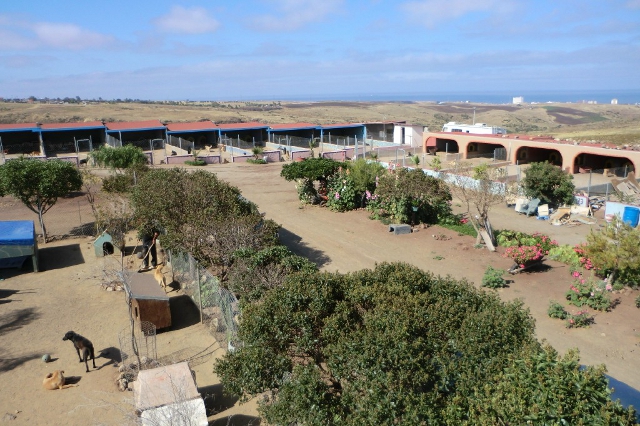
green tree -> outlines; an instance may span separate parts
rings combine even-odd
[[[256,146],[252,148],[252,153],[254,156],[254,160],[258,160],[261,154],[263,153],[264,149],[264,148],[260,146]]]
[[[451,214],[450,202],[452,198],[449,189],[444,181],[427,175],[420,169],[412,169],[401,168],[385,174],[378,179],[378,184],[375,193],[367,207],[373,213],[372,218],[392,221],[396,223],[408,223],[413,217],[413,208],[416,207],[416,220],[425,223],[436,223],[438,219]]]
[[[593,372],[593,380],[578,368],[569,371],[574,377],[566,390],[561,380],[568,378],[551,366],[537,365],[530,369],[530,378],[512,366],[543,352],[534,335],[534,321],[519,301],[502,302],[497,295],[481,291],[468,283],[435,276],[408,265],[383,263],[375,268],[345,275],[337,273],[301,273],[289,275],[280,286],[266,292],[260,302],[244,306],[239,336],[244,345],[217,362],[214,368],[227,392],[245,399],[257,395],[265,395],[258,408],[268,424],[344,425],[501,424],[524,424],[541,412],[553,412],[558,405],[570,413],[571,424],[580,424],[581,419],[598,419],[597,413],[620,424],[629,424],[631,410],[611,407],[600,397],[607,384],[601,370]],[[509,389],[530,397],[531,405],[521,404],[520,399],[511,397],[505,403],[490,396],[499,390],[508,396]],[[584,389],[572,388],[571,383],[597,385]],[[537,371],[545,366],[544,377],[538,379]],[[482,422],[495,412],[496,421]],[[517,371],[519,380],[511,378]]]
[[[189,252],[206,267],[210,267],[217,276],[224,280],[236,252],[241,249],[259,250],[276,243],[278,226],[272,221],[263,219],[256,206],[241,196],[240,190],[217,178],[216,174],[200,171],[190,173],[183,169],[154,169],[143,175],[132,192],[131,199],[138,227],[141,232],[149,232],[153,227],[163,229],[162,243],[165,248]]]
[[[617,216],[614,217],[611,223],[595,232],[592,230],[587,237],[588,244],[585,248],[586,257],[591,260],[600,275],[608,275],[608,283],[612,285],[617,280],[623,283],[636,285],[640,279],[640,229],[632,228]]]
[[[0,167],[0,195],[9,194],[19,199],[25,206],[38,215],[44,242],[47,242],[47,233],[43,217],[56,203],[59,197],[67,196],[70,192],[80,190],[82,186],[82,178],[80,172],[72,163],[59,160],[53,160],[43,161],[21,157],[7,162]]]
[[[300,199],[303,203],[310,202],[317,197],[317,191],[315,188],[315,182],[319,181],[322,183],[326,183],[328,179],[340,169],[347,169],[346,163],[336,161],[324,158],[309,158],[302,161],[294,162],[284,165],[280,175],[288,181],[296,181]]]
[[[525,176],[522,180],[523,189],[526,196],[540,199],[542,203],[548,203],[555,206],[566,204],[569,205],[573,204],[574,198],[575,187],[572,181],[573,176],[565,172],[560,168],[546,161],[544,162],[532,162],[526,171]]]
[[[90,155],[98,165],[110,168],[113,171],[119,174],[124,173],[126,169],[144,168],[148,164],[148,159],[141,148],[129,144],[121,147],[117,147],[113,148],[109,146],[103,146],[91,152]]]
[[[253,302],[261,299],[268,290],[282,285],[285,278],[292,273],[317,271],[317,265],[303,257],[295,255],[283,245],[276,245],[259,250],[247,249],[238,250],[234,255],[234,261],[229,273],[229,289],[237,294],[242,302]]]

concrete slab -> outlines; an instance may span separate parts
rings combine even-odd
[[[390,224],[389,227],[389,232],[396,234],[394,235],[409,234],[412,232],[411,226],[406,224]]]

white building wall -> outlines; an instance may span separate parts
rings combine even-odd
[[[423,133],[427,129],[423,126],[419,125],[396,125],[394,128],[393,142],[397,144],[403,144],[412,147],[420,147],[422,143],[422,139]],[[402,137],[404,132],[404,138]]]

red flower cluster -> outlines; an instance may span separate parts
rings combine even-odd
[[[521,268],[525,267],[527,263],[541,260],[549,252],[544,250],[540,244],[529,246],[515,246],[509,247],[505,250],[504,257],[508,257],[514,260]]]
[[[585,249],[587,245],[586,243],[582,243],[577,245],[573,248],[573,249],[576,254],[578,254],[580,263],[582,267],[588,270],[594,269],[595,267],[591,260],[587,257],[586,256],[586,249]]]

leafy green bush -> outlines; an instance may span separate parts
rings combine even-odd
[[[122,173],[126,169],[141,167],[147,167],[148,159],[141,148],[129,144],[121,147],[117,147],[113,148],[109,146],[102,146],[99,148],[92,151],[89,155],[98,165],[110,168],[118,173]]]
[[[569,314],[568,313],[560,303],[556,301],[551,301],[547,312],[549,317],[563,320],[567,318]]]
[[[317,199],[317,191],[313,182],[319,181],[323,183],[325,182],[340,169],[346,169],[348,164],[324,158],[308,158],[301,161],[297,161],[284,165],[280,174],[284,178],[288,181],[295,181],[301,203],[310,203]]]
[[[482,286],[495,289],[496,288],[503,288],[507,286],[507,281],[503,277],[505,270],[493,268],[492,266],[488,266],[483,276],[482,281]]]
[[[267,164],[267,161],[263,159],[258,159],[252,158],[254,159],[249,159],[245,162],[252,164]]]
[[[186,160],[185,163],[186,165],[193,166],[204,166],[207,164],[204,160],[196,159],[194,160]]]
[[[579,328],[586,327],[593,323],[594,319],[592,315],[591,316],[587,310],[577,311],[575,314],[568,314],[566,321],[566,328]]]
[[[634,287],[640,283],[640,243],[640,228],[632,228],[621,220],[617,215],[611,223],[595,232],[591,232],[587,237],[588,245],[584,247],[585,257],[591,261],[599,276],[607,276],[609,283],[613,284],[620,283]]]
[[[596,281],[592,278],[585,279],[580,276],[577,276],[570,288],[566,293],[566,299],[573,305],[580,307],[585,305],[599,311],[607,311],[612,307],[612,302],[609,293],[611,286],[601,281]]]
[[[551,249],[558,246],[557,242],[544,234],[538,233],[530,234],[518,231],[504,230],[500,230],[495,232],[497,244],[504,247],[523,246],[535,246],[539,245],[540,249],[548,255]]]
[[[375,198],[370,199],[367,209],[372,212],[371,218],[378,219],[388,218],[395,223],[410,223],[414,218],[417,223],[437,223],[438,219],[451,214],[451,194],[445,182],[427,175],[420,169],[412,169],[401,168],[389,172],[379,178],[377,187],[375,191]]]
[[[328,179],[327,190],[328,188],[327,195],[328,198],[326,204],[331,210],[343,212],[355,209],[358,204],[359,198],[362,196],[356,192],[354,181],[347,169],[339,169],[339,171]]]
[[[573,204],[574,200],[575,187],[572,181],[573,176],[565,172],[559,167],[547,162],[535,162],[530,164],[529,168],[525,171],[525,176],[522,180],[522,188],[527,197],[540,199],[542,203],[548,203],[555,206],[565,204],[569,205]]]
[[[245,400],[257,395],[268,394],[259,404],[259,411],[268,424],[343,425],[398,425],[589,424],[633,425],[635,412],[611,400],[604,367],[582,367],[576,350],[561,357],[551,347],[539,345],[534,336],[534,321],[520,301],[504,302],[493,292],[479,291],[468,283],[434,276],[409,265],[384,263],[372,269],[345,274],[321,272],[291,274],[280,286],[268,291],[260,301],[244,307],[239,333],[244,345],[240,350],[227,353],[216,362],[214,369],[226,391]]]
[[[635,306],[638,308],[640,308],[640,294],[637,298],[636,296],[635,302]]]
[[[576,268],[581,266],[579,255],[575,251],[573,246],[564,244],[554,247],[549,250],[549,258],[554,260],[571,266]]]
[[[103,178],[103,184],[102,188],[105,192],[114,193],[126,193],[132,190],[134,183],[132,176],[125,174],[115,174]]]

